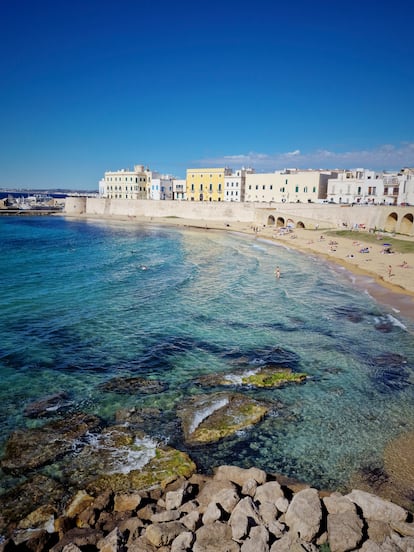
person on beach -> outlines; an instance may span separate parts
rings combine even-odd
[[[277,279],[281,278],[280,277],[280,269],[278,265],[275,270],[275,274]]]
[[[391,277],[392,275],[392,266],[390,265],[388,265],[388,276]]]

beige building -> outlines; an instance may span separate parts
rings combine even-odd
[[[104,177],[99,183],[99,193],[100,197],[112,199],[147,199],[150,197],[152,177],[152,171],[144,168],[144,165],[135,165],[133,170],[123,169],[116,171],[109,171],[105,172]]]
[[[231,175],[231,170],[227,168],[199,168],[197,169],[187,169],[186,178],[186,196],[188,201],[199,201],[208,202],[217,201],[219,202],[224,200],[224,190],[225,176]]]
[[[336,176],[338,172],[315,170],[286,169],[272,173],[250,173],[246,174],[245,197],[245,202],[265,202],[288,203],[311,203],[321,201],[326,198],[327,194],[328,179]]]

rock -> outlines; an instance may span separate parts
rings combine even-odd
[[[193,510],[193,511],[184,516],[180,519],[180,522],[188,529],[193,532],[198,528],[200,524],[201,516],[200,512],[196,510]]]
[[[99,541],[104,537],[103,533],[89,528],[74,528],[66,532],[63,538],[50,549],[50,552],[61,552],[66,545],[74,544],[80,548],[87,547],[96,546]]]
[[[356,512],[356,508],[354,503],[347,498],[343,496],[338,493],[332,493],[331,495],[323,498],[324,504],[327,510],[331,514],[338,514],[350,511],[351,512]]]
[[[186,552],[192,549],[192,545],[196,536],[190,531],[185,531],[176,537],[171,544],[171,552]]]
[[[168,511],[163,511],[152,515],[151,520],[152,523],[160,523],[173,521],[177,521],[180,517],[180,513],[176,510],[166,510]]]
[[[0,532],[7,535],[17,524],[21,520],[37,509],[43,506],[47,507],[51,506],[57,507],[60,503],[64,494],[64,488],[55,481],[42,475],[36,475],[0,496],[0,509],[1,515]]]
[[[222,511],[217,505],[215,501],[212,501],[208,506],[205,512],[202,517],[202,521],[204,525],[212,524],[213,523],[220,520],[222,516]]]
[[[183,486],[182,488],[176,491],[170,491],[166,493],[166,496],[165,501],[167,510],[176,509],[180,507],[182,505],[185,492],[185,488]]]
[[[183,430],[186,441],[191,444],[214,442],[229,436],[240,430],[257,423],[267,414],[269,407],[262,403],[243,395],[227,394],[215,394],[213,395],[199,395],[195,397],[185,405],[179,408],[177,412],[182,421]]]
[[[114,511],[121,512],[130,511],[134,511],[138,508],[142,501],[141,495],[137,492],[133,493],[121,493],[115,494],[114,501]]]
[[[166,385],[159,381],[147,379],[140,377],[130,377],[124,378],[120,377],[118,378],[114,378],[99,386],[101,390],[122,394],[129,394],[133,395],[140,394],[156,394],[165,391]]]
[[[367,527],[367,531],[369,539],[374,542],[378,544],[382,544],[387,537],[391,536],[392,530],[389,523],[383,521],[375,520],[371,520]]]
[[[398,522],[391,522],[390,525],[392,530],[396,531],[400,536],[414,537],[414,523]]]
[[[113,529],[106,537],[102,539],[97,543],[97,547],[100,552],[118,552],[122,549],[125,542],[124,538],[118,528]]]
[[[254,497],[254,500],[262,504],[267,502],[272,503],[276,505],[276,501],[281,498],[284,499],[284,493],[280,485],[277,481],[269,481],[271,482],[266,482],[261,485],[257,487]]]
[[[259,368],[257,367],[241,370],[237,370],[231,373],[219,374],[211,374],[197,378],[196,383],[204,387],[209,386],[213,387],[222,386],[230,386],[266,388],[277,388],[292,383],[302,383],[307,379],[307,374],[293,372],[290,368],[286,368],[281,366],[270,365]]]
[[[44,550],[48,550],[57,542],[57,535],[48,533],[46,530],[41,529],[29,530],[20,531],[13,536],[12,541],[16,547],[9,546],[6,550],[23,550],[26,552],[43,552]]]
[[[61,411],[66,408],[70,405],[68,393],[62,391],[42,398],[27,405],[24,411],[24,415],[31,418],[35,418],[56,415],[56,413]]]
[[[350,500],[356,504],[357,506],[361,508],[363,515],[366,520],[372,520],[385,521],[389,523],[394,522],[404,522],[407,518],[407,512],[401,507],[369,493],[358,490],[354,490],[345,496]]]
[[[6,442],[5,453],[0,465],[4,472],[14,475],[18,475],[32,469],[36,469],[52,462],[73,451],[74,441],[79,439],[88,432],[95,430],[101,426],[101,420],[95,416],[81,413],[77,413],[65,419],[51,422],[41,427],[14,431]]]
[[[216,496],[221,495],[222,492],[229,491],[236,494],[238,497],[236,486],[227,479],[217,480],[215,478],[208,481],[203,487],[197,496],[197,500],[199,507],[200,512],[203,514],[208,505]]]
[[[196,539],[193,545],[193,552],[240,552],[240,547],[236,542],[232,540],[232,532],[230,527],[226,524],[217,521],[217,522],[207,526],[203,526],[198,529],[195,534]]]
[[[293,498],[285,515],[285,522],[293,533],[298,533],[301,539],[310,543],[320,530],[320,525],[322,517],[322,511],[321,504],[317,489],[308,488],[298,492]]]
[[[354,550],[362,540],[363,536],[363,522],[356,512],[354,512],[349,510],[341,513],[329,514],[327,519],[328,539],[331,551],[332,552],[344,552]]]
[[[242,495],[249,496],[253,497],[256,491],[257,487],[257,481],[256,481],[252,478],[247,480],[246,480],[243,485],[241,491]]]
[[[19,522],[17,528],[20,529],[28,529],[41,528],[49,532],[54,532],[54,519],[57,512],[56,508],[49,504],[45,504],[36,509]]]
[[[181,533],[187,531],[184,525],[176,521],[171,522],[161,523],[156,523],[148,526],[145,533],[145,536],[148,541],[155,546],[158,547],[171,544],[174,539]]]
[[[269,534],[267,530],[264,526],[258,526],[256,527],[252,527],[251,529],[249,538],[245,540],[241,547],[241,552],[269,552]]]
[[[280,539],[275,541],[271,547],[269,552],[318,552],[318,548],[316,546],[301,539],[296,536],[289,533],[290,534],[285,535]]]
[[[88,492],[99,493],[105,490],[112,490],[115,492],[126,492],[148,489],[154,486],[160,487],[163,481],[176,474],[188,477],[196,470],[196,466],[187,454],[172,448],[166,447],[156,449],[154,457],[139,470],[133,470],[128,473],[110,473],[102,475],[94,480],[90,481],[87,487]]]
[[[248,536],[250,529],[253,525],[261,525],[262,521],[257,508],[250,497],[244,497],[237,505],[232,512],[228,523],[232,530],[232,538],[238,542]]]
[[[229,489],[225,488],[216,493],[214,499],[215,503],[219,505],[223,510],[229,514],[233,511],[234,507],[239,503],[240,497],[235,489]]]
[[[218,481],[227,480],[232,482],[242,487],[247,480],[253,479],[260,485],[266,482],[267,476],[266,472],[257,468],[253,468],[245,469],[235,466],[228,466],[224,465],[219,467],[215,470],[214,479]]]
[[[76,494],[70,501],[67,505],[63,514],[70,518],[74,518],[87,508],[94,502],[94,498],[88,494],[83,490],[79,490]]]

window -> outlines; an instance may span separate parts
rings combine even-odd
[[[211,182],[209,186],[209,191],[212,192],[213,188],[213,186]]]
[[[307,193],[308,192],[308,188],[306,185],[304,188],[304,193]]]
[[[316,186],[314,186],[312,190],[314,194],[315,192],[316,194]]]
[[[281,193],[285,192],[285,187],[281,187],[280,190],[280,192],[283,192]]]
[[[194,192],[194,183],[192,183],[191,186],[191,191]]]
[[[295,188],[295,192],[298,193],[299,191],[299,186],[296,186]]]
[[[218,191],[221,192],[222,186],[220,182],[218,185]]]

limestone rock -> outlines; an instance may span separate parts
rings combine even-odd
[[[267,414],[269,407],[263,403],[243,395],[231,394],[214,394],[212,395],[198,395],[194,397],[187,403],[179,408],[177,412],[182,421],[183,430],[186,441],[191,444],[214,442],[229,436],[240,430],[257,423]]]
[[[120,512],[129,511],[133,511],[137,509],[141,503],[142,499],[141,495],[137,492],[133,493],[123,493],[115,494],[114,501],[114,511]]]
[[[363,536],[362,530],[363,528],[363,522],[355,511],[348,510],[341,513],[329,514],[327,519],[328,537],[331,552],[344,552],[354,550],[362,540]]]
[[[157,523],[149,525],[145,532],[145,536],[148,541],[155,546],[158,547],[165,545],[170,545],[175,538],[181,533],[187,531],[184,525],[176,521],[171,521],[173,522]]]
[[[219,522],[215,522],[214,524],[207,526],[203,526],[195,532],[196,539],[193,548],[193,552],[240,552],[240,547],[236,542],[232,540],[232,535],[231,528],[226,524]]]
[[[368,520],[376,520],[389,522],[404,522],[407,518],[407,512],[399,506],[367,492],[359,490],[354,490],[345,496],[350,500],[359,506],[363,513],[364,518]]]
[[[16,475],[44,466],[63,456],[72,452],[73,443],[88,432],[99,428],[101,424],[100,418],[88,414],[78,413],[62,420],[50,422],[41,427],[14,431],[6,442],[5,453],[0,465],[5,473]]]
[[[189,550],[191,550],[195,537],[193,533],[189,531],[185,531],[176,537],[171,544],[171,552],[186,552]]]
[[[239,541],[245,538],[249,533],[251,525],[261,525],[262,521],[259,513],[255,505],[250,497],[246,497],[241,500],[233,510],[228,523],[232,530],[232,536],[234,540]]]
[[[332,493],[331,495],[323,498],[323,502],[329,514],[338,514],[343,513],[349,511],[356,512],[356,508],[354,503],[346,497],[343,496],[338,493]]]
[[[312,541],[319,531],[322,517],[322,511],[321,504],[317,489],[308,488],[298,492],[293,498],[285,515],[285,520],[291,531],[299,534],[300,538],[308,542]]]
[[[250,479],[254,479],[259,485],[261,485],[266,482],[267,476],[266,472],[257,468],[253,468],[245,469],[235,466],[225,465],[218,467],[215,471],[214,479],[218,481],[227,480],[233,482],[243,488],[244,483]]]
[[[257,526],[251,528],[250,534],[249,538],[244,541],[241,547],[241,552],[269,552],[269,534],[267,530],[264,526]]]
[[[138,394],[155,394],[163,392],[167,386],[159,381],[147,379],[140,377],[130,377],[124,378],[120,377],[118,378],[113,378],[99,387],[103,390],[121,394],[129,394],[133,395]]]
[[[268,481],[257,487],[254,497],[254,500],[259,502],[263,504],[263,503],[267,502],[272,503],[276,505],[276,501],[281,498],[285,498],[284,493],[280,485],[277,481]]]

